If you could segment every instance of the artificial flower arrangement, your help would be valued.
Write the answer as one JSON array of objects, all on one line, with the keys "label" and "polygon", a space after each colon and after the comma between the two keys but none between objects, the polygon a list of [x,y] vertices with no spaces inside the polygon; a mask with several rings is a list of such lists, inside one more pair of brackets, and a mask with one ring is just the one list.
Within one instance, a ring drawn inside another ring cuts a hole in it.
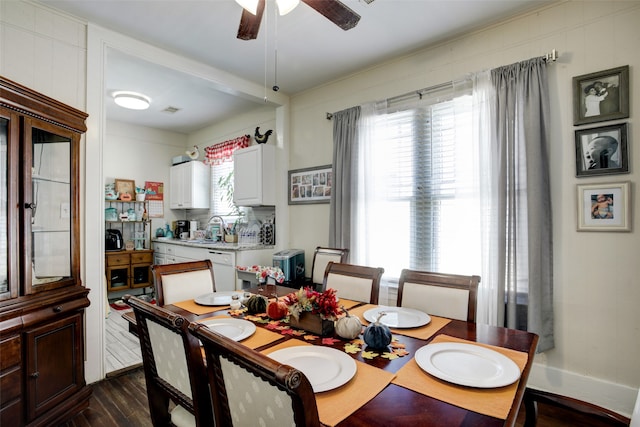
[{"label": "artificial flower arrangement", "polygon": [[335,321],[342,312],[337,301],[336,290],[332,289],[328,289],[321,293],[308,288],[301,288],[299,291],[289,294],[282,299],[287,306],[290,314],[297,320],[303,312],[310,312],[314,314],[319,314],[322,319]]}]

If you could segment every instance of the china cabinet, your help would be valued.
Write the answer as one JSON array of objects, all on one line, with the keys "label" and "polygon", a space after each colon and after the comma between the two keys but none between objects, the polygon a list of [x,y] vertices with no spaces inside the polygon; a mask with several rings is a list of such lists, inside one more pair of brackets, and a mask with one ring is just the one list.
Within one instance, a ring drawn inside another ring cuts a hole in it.
[{"label": "china cabinet", "polygon": [[85,131],[86,114],[0,76],[0,355],[0,425],[43,426],[57,425],[86,408],[91,394],[84,377],[84,310],[89,305],[88,290],[82,285],[80,277],[80,194],[79,171],[80,137]]},{"label": "china cabinet", "polygon": [[275,165],[275,147],[270,145],[260,144],[237,150],[234,153],[234,203],[238,206],[272,206],[276,204]]},{"label": "china cabinet", "polygon": [[170,209],[208,209],[210,204],[209,195],[209,167],[203,163],[198,161],[191,161],[170,167]]}]

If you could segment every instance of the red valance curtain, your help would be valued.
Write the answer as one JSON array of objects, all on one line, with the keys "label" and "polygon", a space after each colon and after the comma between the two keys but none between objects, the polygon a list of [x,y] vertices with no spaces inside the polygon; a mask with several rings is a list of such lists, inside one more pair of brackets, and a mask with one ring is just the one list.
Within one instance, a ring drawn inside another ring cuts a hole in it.
[{"label": "red valance curtain", "polygon": [[235,150],[248,147],[250,140],[250,135],[245,135],[233,139],[209,146],[205,148],[205,156],[204,163],[208,165],[214,165],[223,163],[223,162],[232,160],[232,155]]}]

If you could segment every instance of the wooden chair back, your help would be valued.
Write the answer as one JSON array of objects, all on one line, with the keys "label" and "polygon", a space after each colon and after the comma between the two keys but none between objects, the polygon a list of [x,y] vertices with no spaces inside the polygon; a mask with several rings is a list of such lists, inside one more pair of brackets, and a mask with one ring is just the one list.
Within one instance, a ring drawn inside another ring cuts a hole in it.
[{"label": "wooden chair back", "polygon": [[215,283],[212,262],[209,260],[194,261],[170,264],[156,264],[151,267],[153,273],[157,304],[161,306],[194,298],[208,293],[215,292]]},{"label": "wooden chair back", "polygon": [[349,249],[343,248],[335,248],[323,247],[317,246],[314,252],[311,274],[311,281],[313,285],[322,285],[326,268],[329,262],[344,263],[348,263]]},{"label": "wooden chair back", "polygon": [[[199,341],[188,331],[188,321],[181,316],[127,294],[123,300],[133,308],[137,322],[137,329],[141,347],[150,414],[154,426],[212,426],[214,421],[213,410],[204,361]],[[176,406],[169,411],[171,400]]]},{"label": "wooden chair back", "polygon": [[399,281],[397,306],[416,309],[433,315],[471,322],[475,323],[476,316],[477,290],[480,280],[479,276],[468,276],[427,272],[414,270],[403,269]]},{"label": "wooden chair back", "polygon": [[339,298],[376,304],[378,303],[380,281],[385,269],[351,264],[329,262],[325,270],[322,291],[331,288],[335,289]]},{"label": "wooden chair back", "polygon": [[212,392],[217,426],[262,426],[271,427],[290,426],[311,427],[320,426],[315,397],[312,387],[305,375],[293,367],[279,363],[268,357],[234,341],[212,331],[203,325],[195,322],[188,326],[192,334],[202,342],[205,351],[208,374]]}]

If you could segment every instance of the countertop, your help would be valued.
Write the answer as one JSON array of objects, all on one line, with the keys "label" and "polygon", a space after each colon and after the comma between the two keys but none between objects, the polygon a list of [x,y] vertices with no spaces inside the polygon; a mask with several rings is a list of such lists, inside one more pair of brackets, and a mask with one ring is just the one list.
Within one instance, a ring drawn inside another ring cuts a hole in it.
[{"label": "countertop", "polygon": [[157,243],[162,243],[171,244],[189,247],[208,249],[212,249],[232,251],[259,250],[266,249],[273,249],[276,247],[272,245],[247,245],[235,243],[216,242],[205,240],[193,240],[157,237],[152,239],[152,242]]}]

